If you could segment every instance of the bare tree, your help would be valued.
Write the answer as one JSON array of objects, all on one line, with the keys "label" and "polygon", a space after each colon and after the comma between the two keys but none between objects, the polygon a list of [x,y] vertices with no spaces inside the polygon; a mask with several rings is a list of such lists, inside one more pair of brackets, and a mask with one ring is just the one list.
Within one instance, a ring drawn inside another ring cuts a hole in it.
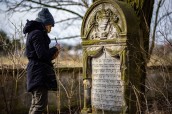
[{"label": "bare tree", "polygon": [[[5,7],[5,9],[0,8],[0,10],[2,10],[12,14],[16,12],[31,12],[31,11],[35,12],[39,10],[43,7],[46,7],[50,9],[56,10],[57,12],[61,12],[61,14],[67,15],[69,15],[64,18],[55,22],[58,23],[62,23],[63,25],[62,29],[64,29],[65,30],[73,25],[74,25],[75,22],[78,23],[78,20],[81,24],[81,21],[84,15],[86,10],[89,6],[91,2],[91,0],[2,0],[0,1]],[[62,38],[68,39],[73,38],[77,38],[80,36],[80,32],[76,32],[76,33],[71,34],[73,35],[64,36],[61,38],[58,39],[64,39]],[[78,25],[76,26],[80,26],[82,25]]]},{"label": "bare tree", "polygon": [[36,10],[37,10],[43,7],[46,7],[58,10],[66,11],[66,12],[74,14],[77,17],[82,18],[83,16],[83,14],[78,13],[80,12],[74,11],[75,10],[69,8],[69,6],[81,7],[81,8],[83,7],[88,8],[89,6],[89,2],[86,0],[78,0],[80,1],[72,0],[12,0],[14,1],[8,0],[2,0],[1,2],[5,4],[7,8],[6,11],[19,12],[24,12],[35,9]]},{"label": "bare tree", "polygon": [[[158,46],[156,45],[163,45],[164,51],[169,49],[172,48],[171,39],[172,41],[172,28],[171,30],[172,24],[172,4],[171,6],[172,1],[168,0],[158,0],[160,1],[156,2],[155,7],[156,7],[155,12],[154,19],[152,23],[152,28],[151,41],[152,39],[151,43],[150,54],[157,54],[152,52],[154,52],[158,51],[156,47]],[[163,51],[163,55],[166,54]],[[152,49],[155,47],[155,50]],[[159,53],[159,55],[162,55],[162,54]],[[168,56],[166,55],[165,55],[166,57]]]}]

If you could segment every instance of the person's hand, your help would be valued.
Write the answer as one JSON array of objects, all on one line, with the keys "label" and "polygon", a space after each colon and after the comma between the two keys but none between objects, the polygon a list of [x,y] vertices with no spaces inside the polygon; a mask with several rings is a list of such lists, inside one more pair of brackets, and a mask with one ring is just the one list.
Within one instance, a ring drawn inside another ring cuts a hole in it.
[{"label": "person's hand", "polygon": [[59,54],[59,51],[55,51],[57,52],[53,55],[53,59],[57,58]]},{"label": "person's hand", "polygon": [[60,44],[57,43],[55,46],[58,50],[56,52],[53,57],[53,59],[57,58],[61,49]]},{"label": "person's hand", "polygon": [[58,50],[59,53],[61,48],[60,46],[61,45],[57,43],[55,46]]}]

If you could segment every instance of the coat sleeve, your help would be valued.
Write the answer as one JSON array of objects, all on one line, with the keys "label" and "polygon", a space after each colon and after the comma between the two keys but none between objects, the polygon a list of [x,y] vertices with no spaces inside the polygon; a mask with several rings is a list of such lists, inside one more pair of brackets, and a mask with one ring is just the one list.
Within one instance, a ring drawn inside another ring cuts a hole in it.
[{"label": "coat sleeve", "polygon": [[38,59],[40,59],[42,61],[51,61],[52,60],[55,53],[56,53],[57,49],[56,47],[48,48],[47,49],[48,45],[47,47],[46,44],[43,38],[44,38],[44,37],[41,31],[37,31],[33,34],[32,38],[32,42],[36,52]]}]

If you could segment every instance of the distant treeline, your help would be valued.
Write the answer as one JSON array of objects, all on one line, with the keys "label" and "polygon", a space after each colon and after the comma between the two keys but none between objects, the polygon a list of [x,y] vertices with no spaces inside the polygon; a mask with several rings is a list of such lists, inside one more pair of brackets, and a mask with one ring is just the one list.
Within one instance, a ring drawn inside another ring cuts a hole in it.
[{"label": "distant treeline", "polygon": [[10,52],[15,52],[17,50],[21,50],[21,46],[22,48],[21,44],[20,39],[16,39],[8,37],[6,32],[2,30],[0,30],[0,55],[6,55]]},{"label": "distant treeline", "polygon": [[[9,53],[13,54],[11,53],[15,53],[19,51],[23,51],[25,48],[25,43],[23,39],[24,39],[23,36],[21,40],[21,38],[13,38],[9,37],[5,31],[1,30],[0,31],[0,55],[8,55]],[[61,46],[63,47],[63,51],[65,50],[69,51],[67,50],[75,50],[73,51],[81,50],[82,48],[81,44],[71,45],[64,43],[62,43]]]}]

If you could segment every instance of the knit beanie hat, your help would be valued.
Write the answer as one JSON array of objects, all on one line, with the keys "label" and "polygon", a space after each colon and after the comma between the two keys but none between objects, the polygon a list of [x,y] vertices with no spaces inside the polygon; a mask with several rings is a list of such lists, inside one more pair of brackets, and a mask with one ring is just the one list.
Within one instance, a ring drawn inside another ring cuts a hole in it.
[{"label": "knit beanie hat", "polygon": [[38,13],[38,17],[36,19],[37,22],[41,22],[45,25],[52,25],[54,28],[54,22],[55,24],[54,19],[52,15],[49,11],[48,8],[44,8]]}]

